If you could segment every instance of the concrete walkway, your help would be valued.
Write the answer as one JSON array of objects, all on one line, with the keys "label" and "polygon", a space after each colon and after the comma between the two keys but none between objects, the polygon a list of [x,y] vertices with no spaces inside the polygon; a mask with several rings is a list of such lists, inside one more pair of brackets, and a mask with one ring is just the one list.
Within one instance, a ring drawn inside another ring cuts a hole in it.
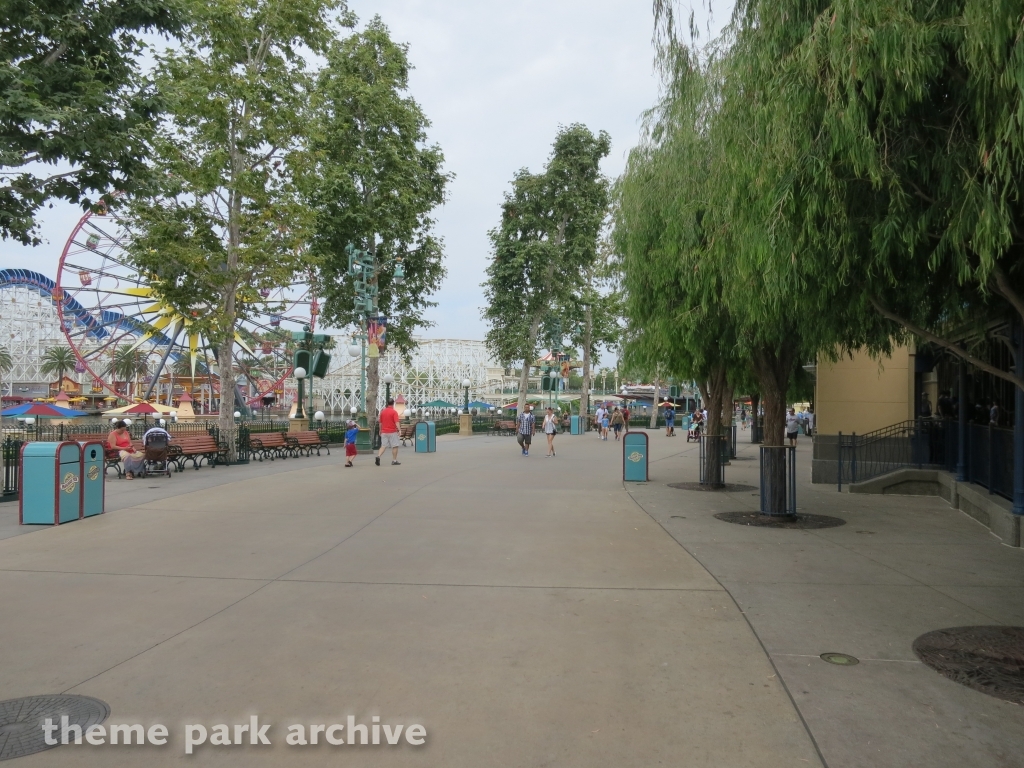
[{"label": "concrete walkway", "polygon": [[[981,524],[936,497],[840,495],[834,487],[809,484],[810,441],[800,438],[798,508],[805,512],[844,518],[846,526],[820,530],[768,530],[725,523],[713,518],[715,513],[758,509],[756,492],[707,493],[669,489],[667,483],[697,479],[697,450],[682,438],[655,437],[650,483],[629,488],[629,494],[729,591],[747,616],[787,686],[830,768],[908,768],[1016,767],[1024,764],[1024,707],[992,698],[947,680],[917,660],[911,645],[919,635],[938,629],[976,625],[1024,625],[1024,551],[1005,546]],[[727,483],[758,485],[756,449],[741,432],[740,457],[725,469]],[[848,653],[860,659],[858,666],[838,667],[819,660],[826,652]]]},{"label": "concrete walkway", "polygon": [[[816,747],[763,645],[723,585],[666,532],[668,513],[705,515],[706,499],[650,484],[627,492],[622,486],[620,446],[593,438],[560,436],[558,458],[521,457],[512,438],[440,438],[436,455],[402,454],[403,466],[377,468],[364,456],[353,470],[341,469],[342,456],[191,473],[148,484],[111,482],[111,511],[103,516],[0,540],[0,649],[0,699],[67,691],[108,701],[111,723],[166,724],[171,738],[166,747],[68,746],[22,758],[15,765],[62,766],[238,765],[481,766],[702,766],[726,768],[822,765]],[[286,746],[287,726],[296,723],[344,723],[348,714],[365,723],[423,723],[429,735],[423,747]],[[269,724],[272,746],[200,747],[189,759],[183,755],[185,724],[247,723],[252,715]],[[655,471],[679,479],[686,456],[657,463]],[[675,441],[655,442],[658,457],[676,451]],[[748,533],[713,521],[729,537]]]}]

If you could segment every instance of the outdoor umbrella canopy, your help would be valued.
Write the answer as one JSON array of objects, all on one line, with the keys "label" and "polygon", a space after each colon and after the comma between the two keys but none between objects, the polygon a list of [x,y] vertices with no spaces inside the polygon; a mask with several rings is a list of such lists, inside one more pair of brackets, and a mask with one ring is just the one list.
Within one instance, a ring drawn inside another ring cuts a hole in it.
[{"label": "outdoor umbrella canopy", "polygon": [[468,408],[476,408],[489,409],[495,406],[488,403],[480,401],[469,402]]},{"label": "outdoor umbrella canopy", "polygon": [[47,418],[63,419],[89,415],[82,411],[64,408],[44,403],[27,403],[0,411],[0,416],[11,417],[30,416],[40,418]]},{"label": "outdoor umbrella canopy", "polygon": [[157,406],[147,402],[134,403],[135,404],[105,411],[104,416],[129,415],[147,415],[154,414],[169,415],[172,409],[166,406],[161,405]]},{"label": "outdoor umbrella canopy", "polygon": [[454,404],[443,400],[436,400],[431,402],[423,404],[418,407],[423,408],[453,408],[458,407]]}]

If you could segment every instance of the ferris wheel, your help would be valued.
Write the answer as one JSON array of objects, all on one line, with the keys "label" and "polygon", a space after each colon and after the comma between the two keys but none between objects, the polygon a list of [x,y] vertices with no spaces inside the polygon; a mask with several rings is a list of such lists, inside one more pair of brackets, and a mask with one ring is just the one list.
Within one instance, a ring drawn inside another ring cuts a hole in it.
[{"label": "ferris wheel", "polygon": [[[129,350],[148,360],[146,398],[162,377],[187,387],[205,382],[212,390],[219,391],[218,366],[213,346],[193,324],[193,319],[163,301],[148,278],[131,263],[126,249],[132,235],[125,223],[113,212],[89,213],[82,217],[67,240],[60,259],[54,296],[62,331],[76,357],[78,372],[90,375],[94,384],[120,397],[130,395],[122,381],[119,392],[114,357]],[[236,324],[235,367],[239,374],[236,383],[246,404],[253,405],[282,392],[284,381],[292,374],[294,345],[291,332],[314,328],[320,307],[307,283],[297,282],[272,290],[264,290],[245,302],[244,318]]]}]

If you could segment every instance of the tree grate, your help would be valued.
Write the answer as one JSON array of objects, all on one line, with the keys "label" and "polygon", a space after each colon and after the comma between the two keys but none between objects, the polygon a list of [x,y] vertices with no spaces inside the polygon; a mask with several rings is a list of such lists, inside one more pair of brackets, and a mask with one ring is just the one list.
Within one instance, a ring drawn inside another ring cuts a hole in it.
[{"label": "tree grate", "polygon": [[730,523],[755,527],[778,529],[812,530],[839,527],[846,524],[845,520],[838,518],[820,515],[806,514],[800,514],[792,517],[764,515],[757,511],[752,512],[723,512],[714,515],[714,518]]},{"label": "tree grate", "polygon": [[739,484],[726,484],[717,486],[692,482],[670,483],[668,487],[681,490],[691,491],[714,492],[742,492],[758,489],[754,486]]},{"label": "tree grate", "polygon": [[934,631],[918,637],[913,644],[913,651],[923,663],[952,681],[1002,700],[1024,705],[1024,627],[990,626],[967,626]]},{"label": "tree grate", "polygon": [[[21,757],[50,749],[58,745],[49,745],[45,743],[44,721],[49,718],[59,726],[63,716],[67,716],[70,724],[79,725],[84,733],[89,726],[104,722],[111,712],[106,702],[90,697],[71,695],[41,695],[8,700],[0,702],[0,761]],[[60,740],[59,730],[54,735]]]}]

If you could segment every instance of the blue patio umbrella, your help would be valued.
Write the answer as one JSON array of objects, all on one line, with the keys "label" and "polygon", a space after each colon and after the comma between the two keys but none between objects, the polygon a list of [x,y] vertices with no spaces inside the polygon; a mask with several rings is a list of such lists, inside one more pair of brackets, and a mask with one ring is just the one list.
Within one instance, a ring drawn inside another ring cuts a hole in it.
[{"label": "blue patio umbrella", "polygon": [[60,419],[73,418],[89,415],[86,412],[52,405],[44,403],[26,403],[0,411],[0,416],[7,417],[28,417]]}]

